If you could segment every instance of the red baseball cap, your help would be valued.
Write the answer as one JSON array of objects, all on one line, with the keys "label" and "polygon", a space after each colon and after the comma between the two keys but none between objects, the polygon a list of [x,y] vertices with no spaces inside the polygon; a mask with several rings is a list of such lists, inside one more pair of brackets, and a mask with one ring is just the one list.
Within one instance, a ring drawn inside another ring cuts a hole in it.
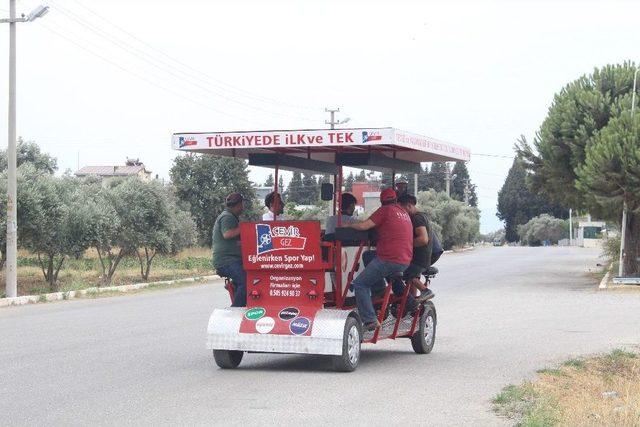
[{"label": "red baseball cap", "polygon": [[397,195],[395,191],[391,188],[385,188],[380,194],[380,200],[382,203],[387,202],[394,201],[397,199]]}]

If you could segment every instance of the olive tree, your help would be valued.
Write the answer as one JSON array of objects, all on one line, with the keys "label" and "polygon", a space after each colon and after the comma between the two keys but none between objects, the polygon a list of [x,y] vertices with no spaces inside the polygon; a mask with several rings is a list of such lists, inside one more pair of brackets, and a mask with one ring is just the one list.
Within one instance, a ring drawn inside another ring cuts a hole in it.
[{"label": "olive tree", "polygon": [[52,175],[38,171],[31,165],[24,165],[19,168],[18,203],[19,245],[36,254],[45,279],[49,285],[50,290],[58,291],[58,275],[66,257],[73,254],[79,244],[77,240],[78,236],[70,233],[74,226],[69,222],[70,212],[79,206],[74,203],[72,196],[77,184],[76,180],[57,178]]},{"label": "olive tree", "polygon": [[537,246],[541,244],[545,241],[556,243],[567,235],[567,226],[566,221],[552,216],[548,214],[542,214],[529,220],[526,224],[518,225],[517,230],[520,237],[520,241],[528,245]]},{"label": "olive tree", "polygon": [[142,280],[148,280],[153,260],[157,254],[175,252],[193,243],[195,236],[195,223],[189,213],[180,210],[170,189],[158,181],[145,182],[132,178],[113,188],[112,200],[120,222],[120,229],[118,235],[118,245],[121,249],[135,254],[139,261]]},{"label": "olive tree", "polygon": [[427,216],[434,230],[440,237],[441,243],[445,249],[449,249],[455,246],[474,241],[479,235],[479,210],[460,201],[455,200],[448,196],[443,192],[437,192],[433,190],[418,192],[418,209],[427,214]]},{"label": "olive tree", "polygon": [[87,246],[95,248],[100,263],[101,273],[101,284],[110,284],[118,266],[124,257],[128,254],[127,247],[118,247],[118,238],[121,231],[120,220],[115,209],[112,195],[109,189],[102,188],[99,183],[86,182],[83,186],[79,188],[75,195],[75,207],[70,214],[70,219],[69,223],[73,225],[73,232],[79,237],[74,241],[78,242],[74,249],[77,253],[84,250]]}]

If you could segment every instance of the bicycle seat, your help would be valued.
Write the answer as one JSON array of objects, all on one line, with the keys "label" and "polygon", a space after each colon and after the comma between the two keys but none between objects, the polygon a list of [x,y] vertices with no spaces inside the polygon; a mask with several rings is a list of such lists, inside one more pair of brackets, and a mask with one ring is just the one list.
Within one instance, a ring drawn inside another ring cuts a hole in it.
[{"label": "bicycle seat", "polygon": [[439,271],[437,267],[431,266],[423,272],[424,275],[430,277],[434,277]]}]

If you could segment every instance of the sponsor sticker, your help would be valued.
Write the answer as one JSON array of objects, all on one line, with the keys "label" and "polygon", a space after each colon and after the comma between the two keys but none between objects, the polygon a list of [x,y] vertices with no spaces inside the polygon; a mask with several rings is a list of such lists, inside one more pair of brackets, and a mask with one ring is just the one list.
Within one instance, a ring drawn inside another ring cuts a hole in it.
[{"label": "sponsor sticker", "polygon": [[308,318],[304,317],[300,317],[291,321],[289,328],[291,333],[295,335],[301,335],[307,332],[310,328],[311,322]]},{"label": "sponsor sticker", "polygon": [[257,320],[261,318],[265,315],[266,311],[265,308],[259,307],[255,307],[246,311],[245,316],[246,319],[251,320]]},{"label": "sponsor sticker", "polygon": [[271,317],[261,317],[256,323],[256,330],[261,334],[266,334],[270,332],[274,329],[275,324],[275,320]]},{"label": "sponsor sticker", "polygon": [[279,312],[278,316],[280,319],[285,321],[290,320],[296,318],[299,314],[300,312],[298,308],[294,307],[288,307],[283,309]]}]

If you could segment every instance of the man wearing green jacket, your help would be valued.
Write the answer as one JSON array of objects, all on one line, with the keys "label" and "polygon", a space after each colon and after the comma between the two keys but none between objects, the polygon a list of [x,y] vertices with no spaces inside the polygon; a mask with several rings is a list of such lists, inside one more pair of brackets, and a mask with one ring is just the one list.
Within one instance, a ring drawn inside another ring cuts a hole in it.
[{"label": "man wearing green jacket", "polygon": [[243,269],[240,241],[239,217],[244,210],[243,197],[240,193],[232,193],[226,197],[226,208],[217,218],[214,225],[212,235],[213,265],[219,275],[231,279],[235,288],[232,307],[242,307],[246,306],[246,273]]}]

